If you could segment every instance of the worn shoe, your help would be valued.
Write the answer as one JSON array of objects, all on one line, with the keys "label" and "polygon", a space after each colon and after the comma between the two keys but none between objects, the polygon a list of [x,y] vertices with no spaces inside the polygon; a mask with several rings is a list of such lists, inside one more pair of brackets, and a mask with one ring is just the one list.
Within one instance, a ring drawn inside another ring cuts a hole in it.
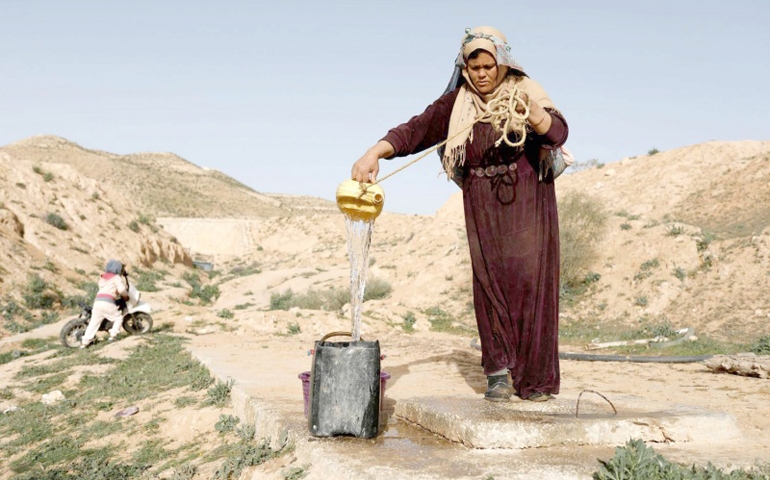
[{"label": "worn shoe", "polygon": [[80,349],[84,349],[90,346],[91,342],[87,343],[85,343],[80,345]]},{"label": "worn shoe", "polygon": [[544,402],[549,400],[552,398],[551,394],[543,392],[535,392],[527,398],[527,400],[535,402]]},{"label": "worn shoe", "polygon": [[487,377],[488,383],[488,388],[484,395],[486,400],[497,402],[504,402],[509,401],[513,393],[513,391],[508,382],[508,377],[506,373],[505,375],[493,375]]},{"label": "worn shoe", "polygon": [[116,336],[111,336],[108,338],[108,342],[112,342],[116,341],[118,337],[117,338],[117,334]]}]

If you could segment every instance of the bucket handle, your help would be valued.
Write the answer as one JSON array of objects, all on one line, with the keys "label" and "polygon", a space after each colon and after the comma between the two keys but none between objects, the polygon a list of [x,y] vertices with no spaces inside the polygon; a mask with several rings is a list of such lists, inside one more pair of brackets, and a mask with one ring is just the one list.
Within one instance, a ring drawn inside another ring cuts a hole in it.
[{"label": "bucket handle", "polygon": [[329,338],[337,336],[345,336],[352,337],[352,333],[348,332],[332,332],[325,335],[321,338],[320,342],[324,342],[325,341]]}]

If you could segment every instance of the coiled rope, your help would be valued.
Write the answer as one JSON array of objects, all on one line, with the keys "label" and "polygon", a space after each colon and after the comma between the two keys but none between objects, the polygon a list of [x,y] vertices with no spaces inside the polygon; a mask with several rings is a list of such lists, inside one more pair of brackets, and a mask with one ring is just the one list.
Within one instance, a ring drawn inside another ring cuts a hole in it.
[{"label": "coiled rope", "polygon": [[[504,142],[511,147],[517,147],[525,144],[527,131],[526,120],[530,112],[529,98],[526,102],[521,98],[521,92],[516,84],[510,89],[502,92],[500,96],[490,101],[487,105],[485,111],[475,117],[473,122],[442,142],[432,147],[416,158],[373,183],[378,184],[390,177],[419,161],[445,145],[453,139],[459,136],[479,122],[484,121],[492,124],[495,129],[500,133],[500,138],[494,143],[497,148]],[[517,133],[518,140],[514,142],[509,141],[508,134],[513,132]],[[522,105],[524,112],[520,114],[516,110],[516,105]],[[361,197],[366,191],[366,187],[362,184],[363,191]]]}]

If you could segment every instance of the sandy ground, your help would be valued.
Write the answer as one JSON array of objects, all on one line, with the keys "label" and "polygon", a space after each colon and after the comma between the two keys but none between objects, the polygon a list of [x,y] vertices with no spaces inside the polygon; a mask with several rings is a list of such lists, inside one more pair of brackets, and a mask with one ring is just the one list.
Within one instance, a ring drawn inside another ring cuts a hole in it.
[{"label": "sandy ground", "polygon": [[[599,392],[610,400],[630,395],[646,399],[652,412],[676,403],[730,414],[743,435],[737,441],[719,442],[719,432],[715,432],[715,442],[684,442],[651,444],[656,451],[676,462],[704,465],[710,462],[722,468],[749,467],[770,458],[770,384],[769,380],[713,372],[700,363],[681,364],[600,362],[562,360],[562,398],[574,398],[584,390]],[[240,367],[239,380],[266,387],[255,394],[267,400],[279,398],[301,415],[303,401],[301,383],[296,375],[312,367],[308,351],[323,334],[338,329],[332,316],[322,320],[297,316],[296,312],[274,312],[272,319],[250,320],[246,318],[235,320],[224,329],[213,322],[201,327],[192,327],[189,315],[172,321],[174,331],[191,337],[190,348],[221,351]],[[485,382],[480,366],[480,352],[469,345],[472,338],[420,330],[409,334],[381,323],[365,324],[364,335],[380,341],[383,355],[382,369],[390,374],[383,407],[391,422],[403,421],[394,416],[397,402],[413,397],[462,395],[482,405]],[[174,444],[211,436],[217,412],[204,412],[203,416],[192,411],[174,412],[173,398],[169,397],[156,404],[154,410],[173,420],[163,434]],[[284,457],[251,470],[245,478],[280,478],[286,470],[301,460]],[[588,447],[581,453],[576,452],[588,473],[598,467],[597,458],[610,459],[614,453],[614,445]],[[3,339],[1,347],[7,349],[28,337],[47,337],[57,333],[60,325],[56,324],[16,337]],[[20,363],[12,362],[0,367],[0,380],[4,385],[10,382]],[[105,354],[118,355],[139,340],[133,337],[104,349]],[[303,331],[296,335],[287,335],[281,326],[289,319],[296,319]],[[453,456],[469,453],[466,447],[444,442],[446,454]],[[407,435],[433,436],[428,432],[404,429]],[[197,310],[200,317],[210,316],[207,311]],[[550,449],[535,449],[547,456]],[[580,349],[563,346],[564,350],[576,351]],[[276,358],[284,359],[277,366]],[[488,460],[477,459],[482,464]]]}]

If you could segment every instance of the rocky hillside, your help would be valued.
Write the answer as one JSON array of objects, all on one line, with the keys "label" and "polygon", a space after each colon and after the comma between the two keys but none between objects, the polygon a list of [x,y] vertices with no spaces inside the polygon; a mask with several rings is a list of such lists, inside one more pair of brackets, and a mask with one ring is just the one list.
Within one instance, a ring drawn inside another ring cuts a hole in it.
[{"label": "rocky hillside", "polygon": [[[175,265],[192,267],[192,259],[183,246],[157,225],[153,215],[134,203],[132,197],[113,187],[108,182],[83,174],[74,166],[51,155],[52,137],[42,137],[44,147],[29,147],[29,141],[0,149],[0,257],[4,260],[0,265],[0,304],[2,311],[1,335],[7,322],[13,322],[22,314],[30,321],[34,321],[29,315],[51,319],[65,299],[84,294],[83,285],[95,281],[108,258],[120,258],[134,270],[148,269],[161,262],[171,269]],[[72,153],[72,144],[63,141],[64,152]],[[41,151],[49,152],[43,155],[32,155]]]},{"label": "rocky hillside", "polygon": [[142,153],[127,155],[118,155],[106,152],[87,149],[65,139],[53,136],[35,136],[4,147],[0,151],[11,159],[25,159],[39,165],[67,165],[75,171],[97,182],[104,190],[111,190],[133,200],[136,209],[157,216],[209,217],[229,217],[233,216],[260,217],[285,213],[289,210],[282,207],[279,200],[258,193],[218,171],[199,167],[171,153]]},{"label": "rocky hillside", "polygon": [[[217,315],[225,310],[249,321],[250,328],[273,330],[291,320],[305,331],[349,329],[348,314],[318,306],[318,298],[344,297],[349,277],[344,217],[331,202],[315,198],[259,194],[218,173],[201,169],[169,154],[118,155],[89,151],[56,137],[37,137],[0,149],[3,187],[0,221],[2,292],[17,295],[32,272],[53,279],[48,262],[54,263],[59,272],[94,272],[111,255],[147,265],[189,264],[191,258],[203,258],[213,263],[212,281],[222,293],[210,308]],[[589,168],[585,164],[557,180],[563,234],[580,211],[568,209],[574,197],[593,204],[605,222],[596,239],[578,244],[564,243],[563,252],[575,250],[582,261],[568,273],[577,281],[566,287],[561,316],[564,329],[594,329],[601,338],[614,328],[626,329],[665,324],[677,328],[691,327],[706,336],[748,342],[770,331],[770,142],[710,142]],[[427,330],[437,319],[463,331],[472,332],[471,277],[460,192],[456,193],[435,216],[384,213],[376,220],[370,253],[369,281],[387,291],[384,298],[367,301],[364,307],[365,328],[400,328],[408,318],[415,328]],[[139,169],[144,177],[131,177],[134,184],[161,178],[177,186],[167,189],[157,180],[152,188],[127,194],[112,187],[124,176]],[[290,291],[303,300],[288,318],[272,310],[278,297]],[[63,231],[49,221],[49,212],[60,216],[68,228]],[[177,288],[169,293],[183,303],[185,292]],[[103,236],[118,229],[120,244]],[[184,209],[194,196],[196,206]]]},{"label": "rocky hillside", "polygon": [[577,321],[597,320],[627,323],[667,320],[678,327],[695,327],[696,331],[716,337],[752,338],[759,333],[770,334],[770,159],[770,142],[744,141],[740,142],[712,142],[636,158],[628,158],[616,163],[567,176],[559,184],[560,199],[580,191],[599,200],[611,215],[606,236],[598,246],[600,256],[591,269],[600,276],[590,296],[566,315]]}]

